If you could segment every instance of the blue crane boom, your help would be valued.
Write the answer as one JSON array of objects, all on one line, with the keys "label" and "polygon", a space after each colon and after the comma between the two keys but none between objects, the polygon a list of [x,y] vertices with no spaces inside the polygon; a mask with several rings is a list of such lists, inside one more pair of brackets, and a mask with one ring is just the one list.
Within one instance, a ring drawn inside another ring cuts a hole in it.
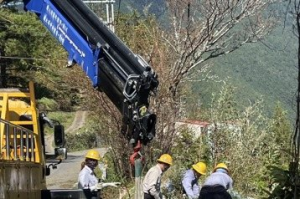
[{"label": "blue crane boom", "polygon": [[149,100],[151,93],[155,93],[158,86],[157,76],[153,70],[143,58],[133,53],[81,0],[23,0],[25,10],[36,13],[42,23],[61,44],[68,53],[68,65],[78,64],[83,69],[95,88],[105,93],[118,109],[121,113],[123,117],[123,126],[122,131],[134,146],[139,142],[146,144],[154,138],[155,132],[156,115],[149,110]]}]

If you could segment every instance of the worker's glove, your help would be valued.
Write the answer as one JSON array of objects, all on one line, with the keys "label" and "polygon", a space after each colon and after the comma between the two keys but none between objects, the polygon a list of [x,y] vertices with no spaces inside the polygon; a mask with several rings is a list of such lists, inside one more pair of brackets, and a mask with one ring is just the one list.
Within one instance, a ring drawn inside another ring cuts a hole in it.
[{"label": "worker's glove", "polygon": [[117,186],[121,184],[120,182],[115,182],[101,183],[103,182],[99,183],[95,186],[97,186],[97,189],[101,189],[109,186],[115,187],[119,187]]}]

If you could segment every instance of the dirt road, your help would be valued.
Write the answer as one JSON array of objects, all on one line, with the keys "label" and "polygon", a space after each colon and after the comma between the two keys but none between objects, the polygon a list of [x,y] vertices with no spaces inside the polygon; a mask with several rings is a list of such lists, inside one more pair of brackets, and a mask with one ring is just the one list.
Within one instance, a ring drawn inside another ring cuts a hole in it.
[{"label": "dirt road", "polygon": [[67,133],[72,133],[84,126],[85,120],[86,120],[87,112],[88,111],[76,111],[74,119],[71,125],[72,126],[70,126],[64,131]]}]

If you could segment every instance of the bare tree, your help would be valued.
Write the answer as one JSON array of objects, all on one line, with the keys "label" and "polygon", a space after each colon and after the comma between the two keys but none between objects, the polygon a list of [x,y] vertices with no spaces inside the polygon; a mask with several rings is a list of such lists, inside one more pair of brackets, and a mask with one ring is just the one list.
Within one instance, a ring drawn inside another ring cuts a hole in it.
[{"label": "bare tree", "polygon": [[271,18],[266,9],[274,0],[192,0],[166,0],[167,3],[170,26],[163,30],[157,30],[157,32],[152,32],[150,37],[154,39],[152,45],[152,50],[149,56],[152,64],[155,68],[160,77],[160,91],[154,103],[156,111],[158,115],[158,139],[160,143],[159,148],[169,150],[171,146],[170,143],[175,132],[174,125],[179,116],[179,96],[184,92],[182,85],[183,81],[191,81],[191,74],[195,71],[201,72],[209,63],[209,61],[215,58],[232,52],[238,49],[243,45],[247,43],[256,42],[264,37],[275,26],[275,20]]},{"label": "bare tree", "polygon": [[264,37],[271,29],[274,24],[271,18],[262,16],[266,16],[265,8],[274,0],[206,0],[202,1],[194,0],[167,0],[169,9],[171,24],[171,31],[163,35],[164,40],[169,44],[169,49],[172,53],[174,62],[172,63],[170,76],[172,76],[171,92],[175,95],[179,84],[188,74],[194,68],[199,67],[203,67],[205,62],[216,57],[229,53],[237,49],[246,43],[255,42]]}]

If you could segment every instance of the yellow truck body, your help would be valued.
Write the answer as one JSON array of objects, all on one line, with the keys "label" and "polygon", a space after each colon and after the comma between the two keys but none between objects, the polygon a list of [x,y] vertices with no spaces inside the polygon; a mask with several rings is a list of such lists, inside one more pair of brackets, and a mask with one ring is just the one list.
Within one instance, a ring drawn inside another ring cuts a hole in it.
[{"label": "yellow truck body", "polygon": [[[41,190],[46,189],[46,171],[45,158],[43,152],[43,148],[41,140],[41,135],[38,121],[38,113],[36,107],[35,95],[34,90],[34,85],[30,81],[28,90],[12,89],[8,88],[0,89],[0,172],[0,199],[16,199],[20,198],[25,199],[41,199]],[[25,120],[21,118],[28,118]]]}]

